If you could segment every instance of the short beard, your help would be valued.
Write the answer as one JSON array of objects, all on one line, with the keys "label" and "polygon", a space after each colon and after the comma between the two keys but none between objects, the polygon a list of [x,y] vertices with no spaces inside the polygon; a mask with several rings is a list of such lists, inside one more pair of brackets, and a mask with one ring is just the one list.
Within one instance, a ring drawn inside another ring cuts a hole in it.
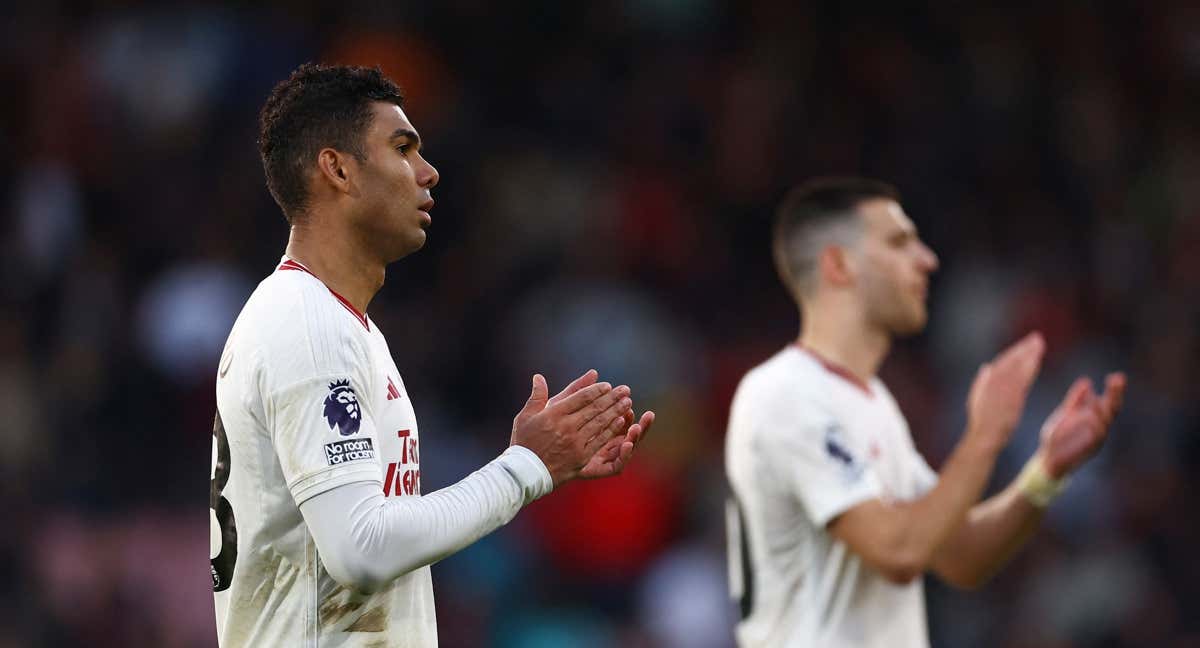
[{"label": "short beard", "polygon": [[917,314],[907,312],[902,303],[896,303],[894,309],[888,309],[878,310],[870,314],[870,319],[878,329],[883,331],[894,339],[911,337],[922,333],[927,325],[928,317],[927,313],[918,319]]},{"label": "short beard", "polygon": [[925,329],[928,322],[927,314],[918,321],[913,321],[913,318],[903,318],[897,317],[886,327],[894,338],[902,338],[911,337],[922,333]]}]

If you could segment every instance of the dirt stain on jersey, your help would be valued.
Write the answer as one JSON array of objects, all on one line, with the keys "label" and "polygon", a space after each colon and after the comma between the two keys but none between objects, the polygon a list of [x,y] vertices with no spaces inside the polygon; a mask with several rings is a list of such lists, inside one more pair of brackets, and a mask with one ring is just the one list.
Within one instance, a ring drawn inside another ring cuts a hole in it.
[{"label": "dirt stain on jersey", "polygon": [[257,567],[257,573],[251,572],[246,577],[247,582],[252,582],[256,583],[250,599],[249,606],[255,609],[267,610],[269,601],[279,593],[285,591],[295,579],[296,570],[287,563],[282,555],[274,551],[265,552],[256,563],[252,563]]},{"label": "dirt stain on jersey", "polygon": [[321,623],[325,626],[333,626],[343,619],[363,606],[365,597],[344,586],[337,586],[321,604],[318,612]]},{"label": "dirt stain on jersey", "polygon": [[365,613],[346,629],[347,632],[381,632],[385,630],[387,625],[387,617],[383,607],[376,607]]}]

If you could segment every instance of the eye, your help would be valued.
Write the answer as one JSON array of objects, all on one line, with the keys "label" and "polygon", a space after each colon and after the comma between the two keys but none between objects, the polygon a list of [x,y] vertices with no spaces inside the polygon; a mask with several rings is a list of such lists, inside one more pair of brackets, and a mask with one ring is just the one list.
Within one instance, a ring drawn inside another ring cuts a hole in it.
[{"label": "eye", "polygon": [[406,155],[410,151],[412,144],[407,143],[397,146],[396,149],[401,153]]}]

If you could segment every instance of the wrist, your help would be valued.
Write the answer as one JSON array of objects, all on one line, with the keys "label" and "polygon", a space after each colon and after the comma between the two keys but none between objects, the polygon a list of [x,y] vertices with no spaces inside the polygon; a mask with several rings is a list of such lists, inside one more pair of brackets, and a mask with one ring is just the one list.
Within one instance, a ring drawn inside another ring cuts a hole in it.
[{"label": "wrist", "polygon": [[1066,479],[1072,471],[1070,467],[1066,465],[1052,460],[1052,453],[1048,452],[1045,447],[1040,447],[1030,459],[1039,458],[1046,473],[1052,479],[1059,480]]},{"label": "wrist", "polygon": [[525,446],[518,444],[513,444],[501,455],[500,460],[504,467],[516,480],[522,489],[526,504],[549,493],[557,486],[557,482],[554,478],[548,467],[537,453]]},{"label": "wrist", "polygon": [[1050,474],[1042,453],[1038,452],[1033,455],[1025,465],[1015,482],[1017,488],[1026,499],[1037,508],[1044,509],[1064,491],[1069,481],[1069,476],[1054,477]]},{"label": "wrist", "polygon": [[972,455],[995,459],[1004,447],[1003,436],[998,434],[982,425],[970,422],[960,445]]}]

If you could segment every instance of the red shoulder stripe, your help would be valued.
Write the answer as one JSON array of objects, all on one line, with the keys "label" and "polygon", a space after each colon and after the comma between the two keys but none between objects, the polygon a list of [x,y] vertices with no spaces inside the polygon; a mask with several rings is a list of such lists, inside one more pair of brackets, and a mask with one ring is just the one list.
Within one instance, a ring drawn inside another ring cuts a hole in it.
[{"label": "red shoulder stripe", "polygon": [[[369,331],[369,322],[365,313],[361,313],[345,298],[327,286],[327,290],[338,300],[341,305],[345,308]],[[304,272],[312,276],[316,277],[313,273],[301,264],[291,259],[287,259],[278,266],[277,270],[292,270]]]},{"label": "red shoulder stripe", "polygon": [[808,354],[818,361],[827,371],[843,379],[862,391],[869,397],[873,397],[874,395],[868,384],[864,382],[849,370],[842,366],[829,361],[810,349],[801,345],[798,342],[794,345],[800,350]]}]

